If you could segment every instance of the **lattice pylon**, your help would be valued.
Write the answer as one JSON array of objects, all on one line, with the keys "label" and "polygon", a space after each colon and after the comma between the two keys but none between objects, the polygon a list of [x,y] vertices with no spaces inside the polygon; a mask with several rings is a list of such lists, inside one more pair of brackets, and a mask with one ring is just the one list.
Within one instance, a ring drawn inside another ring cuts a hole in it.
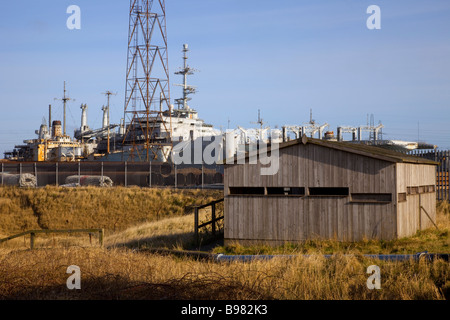
[{"label": "lattice pylon", "polygon": [[139,161],[149,161],[157,159],[158,154],[162,154],[162,147],[171,145],[171,127],[164,118],[170,117],[170,95],[166,19],[165,0],[130,0],[130,8],[127,65],[124,116],[127,128],[123,141],[124,145],[132,146],[130,152],[131,162],[137,157]]}]

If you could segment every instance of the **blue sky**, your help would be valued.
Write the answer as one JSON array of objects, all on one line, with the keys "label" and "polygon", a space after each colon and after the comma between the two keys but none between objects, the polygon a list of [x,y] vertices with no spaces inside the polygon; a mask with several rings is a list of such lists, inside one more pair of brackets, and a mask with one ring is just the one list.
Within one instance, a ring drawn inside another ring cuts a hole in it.
[{"label": "blue sky", "polygon": [[[200,71],[189,79],[199,89],[190,104],[205,121],[223,129],[239,126],[253,127],[259,108],[265,122],[272,127],[288,124],[298,125],[309,121],[309,111],[313,109],[313,118],[320,123],[328,122],[334,132],[339,125],[357,126],[366,124],[368,114],[373,114],[376,125],[380,120],[384,125],[384,138],[414,141],[420,140],[438,145],[442,149],[450,149],[450,0],[419,1],[351,0],[275,0],[166,0],[171,96],[172,100],[181,96],[181,89],[172,85],[183,80],[174,74],[182,64],[181,53],[182,45],[187,42],[191,50],[189,64]],[[102,118],[101,106],[106,104],[105,90],[118,93],[111,100],[111,121],[118,122],[123,116],[128,28],[129,1],[83,0],[1,1],[0,9],[0,155],[26,139],[35,137],[34,132],[48,115],[48,105],[52,103],[54,120],[62,117],[62,103],[53,99],[62,97],[63,82],[67,81],[68,95],[76,100],[68,104],[67,129],[70,134],[80,123],[80,103],[88,104],[88,123],[92,129],[100,127]],[[381,30],[370,30],[366,27],[367,7],[373,3],[381,8]],[[66,8],[77,4],[81,9],[81,30],[68,30]]]}]

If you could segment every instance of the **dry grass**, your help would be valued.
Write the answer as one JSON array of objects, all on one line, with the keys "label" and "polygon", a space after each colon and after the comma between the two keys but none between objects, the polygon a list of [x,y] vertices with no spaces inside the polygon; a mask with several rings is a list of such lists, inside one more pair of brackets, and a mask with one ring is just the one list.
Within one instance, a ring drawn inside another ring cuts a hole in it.
[{"label": "dry grass", "polygon": [[105,244],[108,247],[118,247],[123,246],[135,248],[147,247],[158,248],[177,249],[184,248],[192,242],[194,236],[193,229],[193,224],[194,218],[192,214],[186,216],[169,218],[159,221],[151,222],[147,223],[127,229],[126,230],[107,237]]},{"label": "dry grass", "polygon": [[[194,214],[189,214],[181,216],[172,217],[161,220],[149,222],[131,227],[121,232],[118,232],[106,238],[105,243],[106,247],[115,247],[144,248],[183,249],[191,249],[197,246],[195,239],[194,228]],[[205,222],[211,220],[211,212],[210,208],[206,208],[199,211],[199,223]],[[204,228],[200,232],[200,241],[203,242],[210,240],[211,237],[204,233]],[[221,214],[221,210],[216,210],[217,214]]]},{"label": "dry grass", "polygon": [[[386,262],[376,261],[357,256],[353,257],[337,255],[330,259],[326,259],[321,256],[305,257],[288,260],[281,258],[266,261],[222,263],[199,261],[133,252],[128,250],[113,250],[71,248],[65,249],[27,251],[0,251],[0,299],[186,299],[241,300],[280,299],[286,300],[313,299],[341,300],[351,299],[444,299],[449,293],[450,286],[449,263],[440,260],[432,262]],[[367,277],[366,268],[374,263],[381,268],[382,284],[381,290],[369,290],[366,286]],[[68,276],[66,272],[68,265],[78,265],[81,270],[81,290],[68,290],[66,286]]]},{"label": "dry grass", "polygon": [[13,234],[32,229],[64,229],[87,228],[104,228],[107,235],[133,226],[169,217],[185,215],[185,210],[191,206],[206,203],[223,196],[222,191],[206,190],[189,190],[153,189],[134,187],[127,188],[123,187],[107,188],[86,187],[82,188],[65,188],[49,187],[34,189],[26,189],[4,187],[0,189],[0,237]]},{"label": "dry grass", "polygon": [[[183,191],[116,188],[106,190],[93,188],[59,190],[55,188],[32,190],[0,189],[0,229],[7,234],[13,234],[18,221],[29,221],[39,229],[38,218],[48,222],[52,228],[62,228],[69,214],[60,210],[72,208],[71,228],[107,226],[109,233],[105,240],[106,249],[87,247],[90,239],[85,236],[72,239],[44,237],[37,242],[47,249],[27,250],[28,240],[18,239],[10,246],[0,245],[0,299],[188,299],[249,300],[272,299],[290,300],[317,299],[338,300],[347,299],[403,299],[450,299],[450,263],[441,260],[413,262],[386,262],[365,258],[360,253],[420,252],[422,247],[429,251],[434,243],[437,252],[448,253],[450,218],[448,203],[439,203],[438,208],[438,224],[441,231],[425,230],[410,238],[397,240],[393,243],[377,241],[346,244],[331,241],[311,242],[302,246],[284,246],[279,248],[251,247],[217,248],[215,252],[244,253],[310,253],[314,256],[289,259],[279,258],[267,261],[220,263],[144,253],[131,248],[143,247],[187,248],[192,240],[193,216],[180,209],[187,205],[203,203],[222,196],[216,192]],[[366,286],[368,266],[374,264],[381,268],[381,290],[369,290]],[[78,265],[81,270],[81,290],[67,290],[66,281],[69,276],[66,272],[69,265]],[[124,210],[132,207],[130,199],[137,207],[141,201],[145,203],[142,208],[120,220]],[[107,210],[101,208],[108,199],[115,205]],[[332,259],[325,259],[320,253],[335,253]],[[344,256],[343,253],[356,253],[352,256]],[[158,197],[164,201],[156,202]]]},{"label": "dry grass", "polygon": [[437,253],[450,253],[450,204],[447,202],[439,202],[437,205],[437,212],[436,221],[439,231],[432,227],[418,232],[413,236],[389,241],[377,240],[368,240],[357,242],[342,242],[331,240],[316,240],[306,241],[300,244],[286,244],[282,246],[274,247],[265,245],[245,246],[234,244],[224,247],[218,247],[213,250],[217,253],[236,254],[312,254],[316,253],[329,254],[339,253],[350,254],[413,254],[426,251]]}]

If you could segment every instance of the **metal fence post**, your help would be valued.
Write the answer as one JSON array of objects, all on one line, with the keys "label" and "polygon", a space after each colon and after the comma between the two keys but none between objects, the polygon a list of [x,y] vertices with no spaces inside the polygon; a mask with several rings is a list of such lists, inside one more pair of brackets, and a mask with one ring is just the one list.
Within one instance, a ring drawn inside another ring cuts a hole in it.
[{"label": "metal fence post", "polygon": [[125,162],[124,175],[125,175],[124,177],[125,183],[125,187],[127,187],[127,162]]},{"label": "metal fence post", "polygon": [[450,167],[450,158],[449,160],[450,155],[450,151],[447,150],[447,154],[445,158],[445,165],[446,175],[445,180],[447,184],[447,201],[450,201],[450,170],[449,165]]},{"label": "metal fence post", "polygon": [[439,200],[445,200],[444,197],[444,185],[443,172],[443,168],[442,164],[443,160],[443,155],[441,150],[439,153],[439,163],[440,163],[438,167],[439,169]]},{"label": "metal fence post", "polygon": [[202,191],[204,188],[204,164],[202,159],[202,165],[201,170],[202,168],[201,173],[201,179]]},{"label": "metal fence post", "polygon": [[81,185],[81,162],[78,162],[78,184]]},{"label": "metal fence post", "polygon": [[177,187],[177,167],[175,163],[174,167],[175,179],[175,190]]},{"label": "metal fence post", "polygon": [[34,163],[34,170],[36,181],[36,188],[38,186],[38,182],[37,171],[37,165],[38,164]]},{"label": "metal fence post", "polygon": [[56,186],[60,185],[59,184],[58,177],[58,163],[54,164],[56,165]]},{"label": "metal fence post", "polygon": [[440,164],[438,166],[438,200],[442,200],[442,187],[441,170],[441,153],[439,150],[438,155],[438,161]]},{"label": "metal fence post", "polygon": [[150,160],[149,165],[149,186],[151,189],[152,183],[152,163]]},{"label": "metal fence post", "polygon": [[4,163],[1,164],[2,172],[1,183],[3,187],[4,181]]}]

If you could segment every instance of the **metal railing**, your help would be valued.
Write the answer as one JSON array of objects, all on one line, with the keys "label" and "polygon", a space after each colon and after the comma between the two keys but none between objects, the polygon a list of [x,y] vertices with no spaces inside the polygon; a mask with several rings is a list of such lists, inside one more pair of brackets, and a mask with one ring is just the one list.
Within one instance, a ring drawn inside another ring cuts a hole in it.
[{"label": "metal railing", "polygon": [[424,158],[438,162],[439,164],[436,169],[436,196],[437,200],[445,200],[450,201],[450,185],[449,181],[450,171],[450,151],[441,151],[435,150],[433,151],[415,150],[408,153],[408,154]]}]

